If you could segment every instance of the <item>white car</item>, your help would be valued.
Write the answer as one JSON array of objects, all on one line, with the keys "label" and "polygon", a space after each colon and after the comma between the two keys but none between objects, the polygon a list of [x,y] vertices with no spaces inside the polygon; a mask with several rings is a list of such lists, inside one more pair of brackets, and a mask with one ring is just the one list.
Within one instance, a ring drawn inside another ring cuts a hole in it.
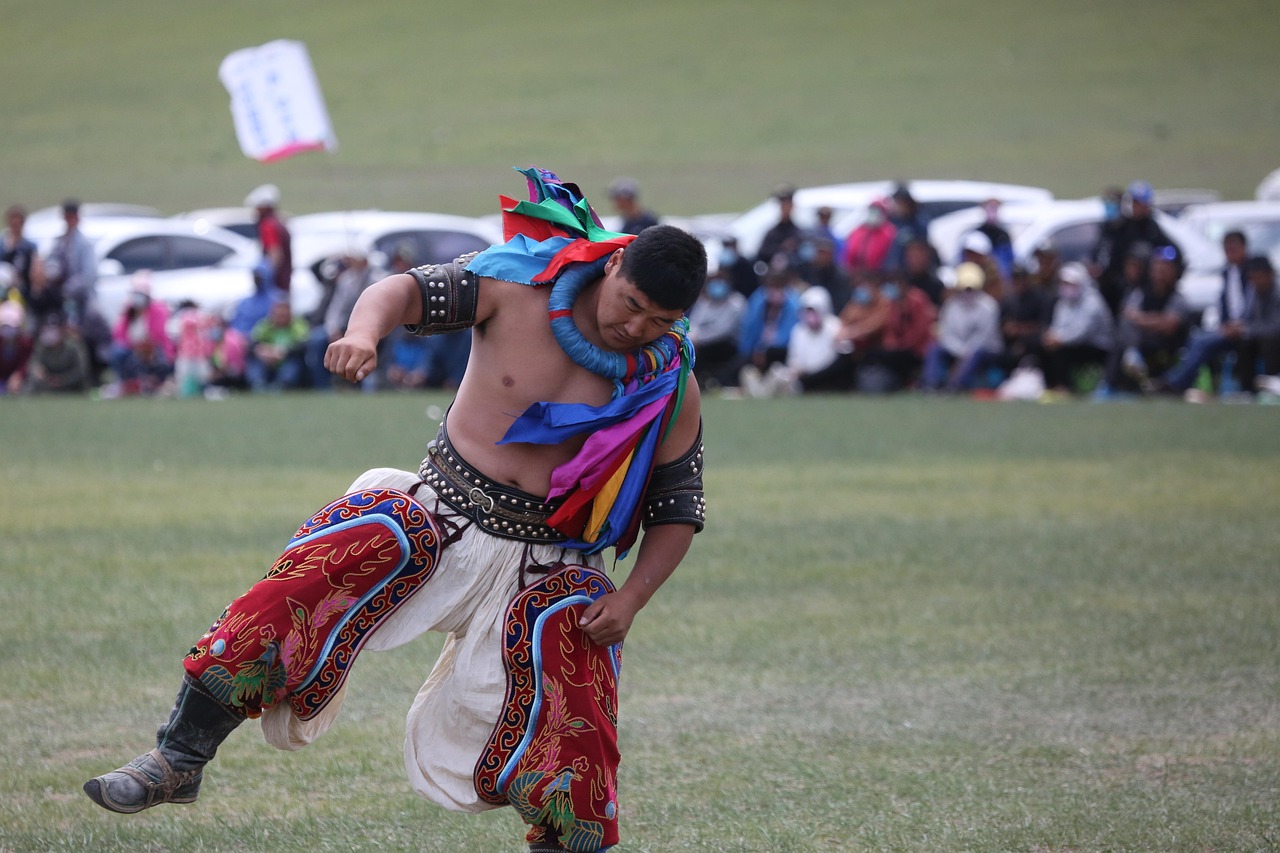
[{"label": "white car", "polygon": [[295,286],[301,278],[309,277],[311,284],[327,284],[332,277],[336,262],[346,253],[359,252],[368,256],[373,266],[384,266],[397,251],[406,250],[415,265],[448,262],[463,254],[484,249],[503,240],[501,225],[494,220],[435,213],[365,210],[320,213],[295,216],[286,221],[292,237]]},{"label": "white car", "polygon": [[1249,255],[1268,255],[1274,264],[1280,264],[1280,201],[1231,201],[1190,205],[1179,215],[1179,221],[1209,241],[1220,244],[1223,236],[1229,231],[1238,230],[1245,233]]},{"label": "white car", "polygon": [[[99,263],[95,305],[109,323],[115,322],[128,297],[135,273],[149,269],[152,297],[172,305],[188,298],[210,312],[224,312],[255,291],[252,269],[262,255],[255,242],[218,227],[160,217],[82,217],[79,230],[93,243]],[[38,223],[37,229],[26,228],[27,235],[37,243],[42,255],[47,257],[57,237],[66,229],[63,223]],[[304,311],[318,302],[318,287],[291,294],[295,310]]]},{"label": "white car", "polygon": [[[900,182],[886,180],[799,188],[793,195],[793,219],[802,230],[817,225],[817,211],[824,206],[833,210],[832,229],[840,237],[846,236],[863,221],[871,201],[892,195]],[[999,199],[1002,203],[1051,201],[1054,195],[1047,189],[1020,185],[960,180],[914,180],[904,182],[927,221],[954,211],[976,206],[991,198]],[[724,236],[736,237],[739,251],[745,257],[754,258],[766,233],[778,220],[778,202],[770,198],[738,216],[726,225]],[[710,258],[718,258],[720,239],[712,238],[706,241]]]},{"label": "white car", "polygon": [[[239,207],[222,207],[220,208],[206,208],[189,211],[175,215],[174,219],[203,223],[207,226],[220,227],[252,240],[257,240],[257,212],[255,208]],[[287,222],[289,216],[283,212],[279,215]]]},{"label": "white car", "polygon": [[[998,221],[1010,234],[1015,262],[1030,263],[1037,247],[1048,244],[1055,249],[1062,262],[1088,262],[1099,236],[1105,210],[1100,198],[1002,205]],[[1220,270],[1225,261],[1220,245],[1206,239],[1175,218],[1159,210],[1152,210],[1155,220],[1182,251],[1187,266],[1179,288],[1194,310],[1203,310],[1216,300],[1221,286]],[[984,222],[984,212],[979,209],[959,211],[940,218],[930,224],[929,237],[944,265],[955,264],[959,258],[961,244],[965,236]]]}]

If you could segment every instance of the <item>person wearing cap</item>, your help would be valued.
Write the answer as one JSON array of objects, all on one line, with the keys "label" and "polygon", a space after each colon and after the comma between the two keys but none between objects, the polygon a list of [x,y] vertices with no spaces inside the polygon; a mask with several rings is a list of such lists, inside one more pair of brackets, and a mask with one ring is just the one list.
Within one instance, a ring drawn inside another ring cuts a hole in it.
[{"label": "person wearing cap", "polygon": [[26,327],[26,312],[19,302],[12,300],[5,300],[0,303],[0,395],[20,392],[25,380],[27,365],[34,347],[34,342]]},{"label": "person wearing cap", "polygon": [[1254,256],[1245,263],[1245,273],[1248,285],[1243,315],[1237,320],[1228,320],[1212,331],[1202,331],[1194,335],[1178,363],[1155,385],[1158,391],[1177,394],[1186,394],[1196,380],[1202,367],[1230,354],[1234,355],[1234,378],[1242,393],[1256,394],[1256,380],[1260,363],[1268,375],[1280,373],[1280,296],[1277,292],[1275,270],[1267,256]]},{"label": "person wearing cap", "polygon": [[760,277],[755,268],[755,263],[749,258],[743,256],[739,250],[737,238],[732,235],[725,235],[721,240],[721,248],[718,258],[718,269],[725,272],[733,289],[745,298],[750,297],[760,285]]},{"label": "person wearing cap", "polygon": [[1154,192],[1150,184],[1143,181],[1134,181],[1129,187],[1125,196],[1128,203],[1128,212],[1122,210],[1114,225],[1102,231],[1092,254],[1097,271],[1098,289],[1113,315],[1117,315],[1125,294],[1123,278],[1125,258],[1136,243],[1144,242],[1151,246],[1173,246],[1181,260],[1181,249],[1154,218]]},{"label": "person wearing cap", "polygon": [[290,288],[292,273],[292,257],[291,234],[276,210],[280,200],[280,190],[273,184],[264,184],[251,191],[245,199],[245,206],[255,209],[257,217],[257,237],[271,273],[268,287],[287,292]]},{"label": "person wearing cap", "polygon": [[638,234],[646,228],[658,224],[658,219],[655,214],[641,206],[639,202],[639,189],[637,183],[629,178],[623,177],[615,180],[609,187],[608,194],[615,208],[622,218],[618,231],[627,234]]},{"label": "person wearing cap", "polygon": [[778,254],[785,254],[791,262],[795,261],[802,229],[793,220],[795,187],[788,185],[781,185],[774,192],[773,197],[778,207],[778,220],[763,236],[755,262],[770,266]]},{"label": "person wearing cap", "polygon": [[958,392],[976,388],[987,369],[998,362],[1003,349],[1000,327],[999,305],[993,297],[984,291],[986,274],[978,264],[965,261],[956,267],[954,292],[945,300],[938,315],[937,334],[925,354],[921,382],[924,390]]},{"label": "person wearing cap", "polygon": [[1114,319],[1109,308],[1098,291],[1083,264],[1072,262],[1063,265],[1058,274],[1057,299],[1054,306],[1050,325],[1042,337],[1040,359],[1047,389],[1069,394],[1084,383],[1085,370],[1091,368],[1102,371],[1114,343]]},{"label": "person wearing cap", "polygon": [[985,282],[984,290],[999,302],[1003,299],[1007,292],[1006,277],[993,254],[993,245],[986,233],[976,229],[967,233],[962,240],[960,263],[967,262],[976,264],[983,269]]},{"label": "person wearing cap", "polygon": [[1161,376],[1174,365],[1187,338],[1193,312],[1177,287],[1183,270],[1172,247],[1163,246],[1149,250],[1147,285],[1134,288],[1126,295],[1118,322],[1116,344],[1108,360],[1106,375],[1107,387],[1110,391],[1135,390],[1146,392],[1153,389],[1153,379]]}]

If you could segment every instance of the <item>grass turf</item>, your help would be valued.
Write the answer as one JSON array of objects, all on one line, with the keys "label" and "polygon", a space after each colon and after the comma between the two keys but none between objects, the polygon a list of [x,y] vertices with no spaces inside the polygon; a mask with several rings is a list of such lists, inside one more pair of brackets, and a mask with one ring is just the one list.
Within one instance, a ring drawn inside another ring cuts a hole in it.
[{"label": "grass turf", "polygon": [[[939,399],[824,397],[790,401],[706,400],[711,523],[680,570],[636,622],[624,657],[622,730],[623,847],[627,851],[884,850],[1268,850],[1280,843],[1280,594],[1275,567],[1280,451],[1275,408],[986,404]],[[403,716],[440,643],[430,637],[393,652],[361,657],[340,723],[316,745],[296,754],[275,753],[248,726],[221,749],[199,803],[122,818],[95,808],[78,785],[145,749],[175,690],[180,656],[225,604],[264,571],[298,522],[368,466],[414,466],[442,397],[337,395],[187,402],[13,399],[0,406],[5,451],[0,470],[0,679],[1,683],[0,850],[518,850],[519,822],[506,810],[471,818],[447,813],[414,797],[399,766]]]}]

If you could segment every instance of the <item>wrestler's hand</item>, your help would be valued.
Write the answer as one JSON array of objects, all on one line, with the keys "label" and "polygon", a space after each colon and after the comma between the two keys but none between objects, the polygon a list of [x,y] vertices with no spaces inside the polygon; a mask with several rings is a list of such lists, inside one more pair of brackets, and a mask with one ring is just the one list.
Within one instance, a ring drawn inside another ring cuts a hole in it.
[{"label": "wrestler's hand", "polygon": [[361,336],[348,334],[336,340],[327,347],[323,364],[330,372],[341,377],[349,382],[359,382],[372,373],[377,365],[377,340],[370,341]]},{"label": "wrestler's hand", "polygon": [[601,596],[585,609],[580,618],[579,625],[593,642],[602,646],[606,646],[621,642],[627,635],[639,606],[631,597],[620,591]]}]

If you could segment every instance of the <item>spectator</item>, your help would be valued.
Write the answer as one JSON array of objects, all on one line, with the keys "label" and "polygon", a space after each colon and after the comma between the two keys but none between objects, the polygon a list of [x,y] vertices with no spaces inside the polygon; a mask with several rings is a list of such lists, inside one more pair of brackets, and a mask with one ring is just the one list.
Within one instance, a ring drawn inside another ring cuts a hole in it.
[{"label": "spectator", "polygon": [[25,310],[19,302],[12,300],[0,301],[0,395],[20,393],[27,375],[28,364],[35,343],[26,328]]},{"label": "spectator", "polygon": [[1148,287],[1131,291],[1126,297],[1118,323],[1116,344],[1108,361],[1106,378],[1109,391],[1153,391],[1152,379],[1160,377],[1175,364],[1187,337],[1192,311],[1177,287],[1182,271],[1175,251],[1170,247],[1158,247],[1152,255]]},{"label": "spectator", "polygon": [[879,272],[885,269],[894,246],[897,229],[890,219],[890,202],[885,199],[876,199],[869,205],[863,222],[850,233],[846,241],[843,259],[843,265],[851,280],[858,280],[861,275],[868,272]]},{"label": "spectator", "polygon": [[209,373],[205,389],[206,398],[222,398],[231,389],[243,390],[248,387],[246,374],[249,340],[220,316],[211,316],[206,331],[209,342]]},{"label": "spectator", "polygon": [[1049,326],[1053,307],[1053,297],[1044,291],[1025,265],[1015,263],[1012,270],[1009,294],[1001,304],[1001,330],[1004,346],[1003,368],[1007,372],[1012,372],[1030,356],[1035,357],[1040,350],[1042,335]]},{"label": "spectator", "polygon": [[92,243],[80,230],[80,206],[78,201],[70,198],[61,205],[66,229],[55,241],[45,264],[45,286],[33,300],[34,309],[41,318],[54,311],[64,311],[71,326],[78,328],[89,313],[90,305],[95,295],[97,276],[97,259]]},{"label": "spectator", "polygon": [[1234,377],[1242,393],[1256,394],[1256,379],[1260,362],[1268,375],[1280,372],[1280,298],[1275,285],[1275,272],[1269,258],[1257,255],[1246,262],[1245,269],[1248,287],[1245,298],[1245,309],[1240,319],[1227,321],[1212,331],[1205,331],[1194,336],[1180,361],[1156,384],[1157,390],[1181,394],[1187,392],[1203,367],[1216,357],[1230,354],[1234,356]]},{"label": "spectator", "polygon": [[1122,210],[1124,191],[1118,186],[1109,186],[1104,189],[1101,196],[1103,207],[1103,217],[1100,226],[1098,239],[1092,250],[1088,270],[1091,276],[1096,280],[1101,279],[1103,273],[1111,264],[1114,247],[1123,223]]},{"label": "spectator", "polygon": [[1142,241],[1151,246],[1173,246],[1178,253],[1178,260],[1182,260],[1181,249],[1163,230],[1153,217],[1154,192],[1149,184],[1136,180],[1130,186],[1127,193],[1129,213],[1121,213],[1113,229],[1104,228],[1093,255],[1101,269],[1098,288],[1112,314],[1116,314],[1124,297],[1123,270],[1124,261],[1132,247]]},{"label": "spectator", "polygon": [[255,326],[250,337],[251,347],[246,366],[246,375],[251,390],[256,392],[295,389],[302,386],[305,373],[304,355],[309,329],[305,319],[293,316],[287,297],[278,296],[272,304],[267,317]]},{"label": "spectator", "polygon": [[695,375],[703,390],[737,385],[739,332],[746,307],[746,298],[732,288],[723,268],[708,277],[705,287],[688,314],[690,325],[689,336],[696,349]]},{"label": "spectator", "polygon": [[832,311],[838,314],[847,302],[850,295],[849,278],[836,260],[836,243],[829,238],[824,236],[807,236],[803,245],[809,247],[809,251],[802,251],[805,262],[800,271],[801,278],[810,285],[817,285],[826,290],[830,300]]},{"label": "spectator", "polygon": [[[322,312],[318,318],[309,321],[310,329],[305,359],[310,386],[319,389],[331,388],[332,379],[323,362],[325,352],[329,344],[343,336],[357,299],[378,276],[365,253],[351,250],[339,260],[337,273]],[[376,388],[377,375],[372,372],[365,382],[371,390]]]},{"label": "spectator", "polygon": [[91,387],[92,379],[88,353],[84,343],[69,325],[64,316],[56,312],[47,315],[40,329],[28,365],[27,388],[34,393],[49,393],[82,392]]},{"label": "spectator", "polygon": [[916,380],[933,337],[933,329],[938,312],[927,294],[919,288],[906,283],[905,277],[898,276],[882,282],[878,294],[888,304],[883,329],[878,341],[863,348],[858,358],[857,389],[866,392],[889,392],[908,387]]},{"label": "spectator", "polygon": [[1062,264],[1060,254],[1055,245],[1047,241],[1035,247],[1032,254],[1033,258],[1030,268],[1033,284],[1037,287],[1051,299],[1056,297],[1058,280]]},{"label": "spectator", "polygon": [[231,313],[229,325],[247,339],[251,336],[258,323],[267,317],[271,306],[277,297],[269,286],[272,274],[268,261],[262,260],[257,263],[253,269],[254,293],[236,303]]},{"label": "spectator", "polygon": [[277,212],[280,196],[279,188],[271,183],[257,187],[245,198],[245,206],[254,208],[257,216],[257,236],[269,274],[266,286],[286,292],[290,289],[292,273],[292,245],[291,234]]},{"label": "spectator", "polygon": [[[7,263],[14,269],[15,279],[10,286],[17,291],[22,301],[33,314],[37,311],[32,300],[34,285],[39,283],[43,289],[44,274],[43,266],[35,243],[24,236],[26,213],[25,209],[17,204],[8,208],[6,215],[7,227],[0,242],[0,263]],[[4,298],[6,294],[0,293],[0,298]]]},{"label": "spectator", "polygon": [[1223,286],[1218,300],[1215,325],[1239,321],[1244,315],[1246,300],[1249,289],[1245,269],[1248,256],[1247,238],[1241,230],[1232,230],[1223,235],[1222,245],[1227,262],[1222,272]]},{"label": "spectator", "polygon": [[628,234],[638,234],[646,228],[658,224],[658,216],[640,205],[638,196],[639,190],[635,180],[623,177],[616,180],[609,187],[609,197],[622,219],[618,231]]},{"label": "spectator", "polygon": [[974,230],[965,235],[962,241],[960,263],[974,263],[983,269],[985,284],[983,289],[999,303],[1005,296],[1005,282],[999,266],[993,256],[993,247],[991,241],[985,233],[979,230]]},{"label": "spectator", "polygon": [[823,205],[816,210],[816,224],[812,230],[812,234],[818,238],[825,238],[831,241],[833,249],[833,254],[836,259],[843,258],[844,241],[835,232],[832,224],[834,216],[834,210],[829,206]]},{"label": "spectator", "polygon": [[929,346],[924,359],[922,385],[927,390],[956,392],[977,387],[982,380],[988,367],[997,364],[1002,351],[998,302],[984,290],[986,274],[978,264],[966,262],[957,265],[955,291],[948,295],[939,312],[937,337]]},{"label": "spectator", "polygon": [[805,377],[801,382],[803,391],[852,391],[856,384],[860,360],[865,350],[879,346],[888,318],[890,303],[881,293],[881,273],[864,272],[860,276],[848,302],[840,313],[833,346],[836,355],[828,366]]},{"label": "spectator", "polygon": [[742,386],[748,396],[757,397],[785,395],[800,392],[807,380],[830,366],[836,357],[835,341],[841,323],[831,312],[830,296],[823,287],[811,286],[799,295],[800,318],[790,334],[785,362],[776,363],[763,373],[750,364],[744,366],[742,372]]},{"label": "spectator", "polygon": [[1082,265],[1077,263],[1064,264],[1059,272],[1058,293],[1049,328],[1042,337],[1040,360],[1047,389],[1061,392],[1084,390],[1090,384],[1085,374],[1088,369],[1102,370],[1114,343],[1114,320],[1108,307]]},{"label": "spectator", "polygon": [[175,348],[168,334],[169,311],[164,304],[151,298],[149,271],[140,271],[133,276],[130,297],[113,327],[110,363],[118,384],[111,391],[117,394],[149,394],[157,392],[172,373]]},{"label": "spectator", "polygon": [[902,278],[902,284],[922,290],[936,308],[942,304],[946,290],[945,286],[934,271],[932,246],[926,241],[916,239],[906,243],[904,248]]},{"label": "spectator", "polygon": [[[906,244],[914,240],[920,240],[928,244],[928,222],[906,184],[899,183],[892,196],[891,220],[896,229],[893,249],[887,263],[888,268],[896,270],[903,267]],[[931,267],[936,268],[939,264],[936,250],[930,244]]]},{"label": "spectator", "polygon": [[756,271],[756,264],[740,254],[736,237],[728,235],[722,238],[722,246],[719,258],[719,269],[727,272],[729,280],[734,290],[748,298],[760,286],[760,278]]},{"label": "spectator", "polygon": [[795,263],[801,229],[793,220],[795,188],[789,185],[782,185],[775,190],[774,198],[778,205],[779,217],[778,222],[767,231],[762,240],[757,256],[756,261],[767,266],[773,263],[776,256],[780,254],[786,255],[789,263]]},{"label": "spectator", "polygon": [[207,315],[191,300],[184,300],[177,308],[169,322],[169,337],[174,343],[174,383],[178,396],[185,399],[203,395],[211,371],[210,356],[212,345],[207,329],[212,319]]},{"label": "spectator", "polygon": [[976,230],[987,238],[991,246],[990,255],[999,270],[1002,281],[1008,282],[1012,275],[1014,259],[1012,241],[1008,231],[1000,224],[999,211],[1001,204],[1000,199],[992,198],[983,203],[984,221]]},{"label": "spectator", "polygon": [[763,374],[772,364],[785,361],[791,333],[799,314],[799,300],[793,285],[794,273],[785,256],[779,256],[777,261],[765,276],[763,286],[748,299],[739,340],[739,356],[743,365],[750,364]]}]

